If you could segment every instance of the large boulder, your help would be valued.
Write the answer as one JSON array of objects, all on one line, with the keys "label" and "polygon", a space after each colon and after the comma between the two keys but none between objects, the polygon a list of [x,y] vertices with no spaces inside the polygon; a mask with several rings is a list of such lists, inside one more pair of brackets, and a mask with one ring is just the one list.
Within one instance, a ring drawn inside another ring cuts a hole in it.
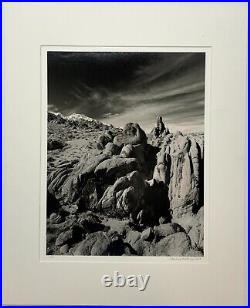
[{"label": "large boulder", "polygon": [[150,227],[144,230],[143,231],[141,234],[141,239],[144,240],[149,241],[154,237],[154,233],[152,228]]},{"label": "large boulder", "polygon": [[187,234],[189,233],[189,232],[196,223],[196,218],[195,214],[191,213],[188,213],[179,217],[173,217],[172,219],[172,223],[176,223],[182,226]]},{"label": "large boulder", "polygon": [[56,168],[49,173],[48,174],[47,182],[48,192],[54,196],[55,197],[60,197],[60,190],[62,186],[65,181],[69,176],[74,169],[75,163],[75,161],[74,161],[69,162],[67,161],[57,166],[57,168]]},{"label": "large boulder", "polygon": [[202,251],[193,249],[191,249],[187,251],[185,255],[187,257],[199,257],[199,258],[204,256],[204,253]]},{"label": "large boulder", "polygon": [[130,158],[136,158],[140,171],[142,171],[146,178],[152,178],[154,167],[156,164],[156,154],[159,149],[158,149],[154,147],[149,144],[138,144],[134,145],[130,144],[125,144],[127,145],[124,145],[120,153],[119,157]]},{"label": "large boulder", "polygon": [[116,232],[118,234],[122,236],[125,236],[126,234],[130,229],[129,220],[122,220],[114,218],[105,218],[102,222],[106,227],[110,229],[110,231]]},{"label": "large boulder", "polygon": [[151,256],[155,254],[154,247],[154,243],[151,243],[145,239],[144,238],[146,232],[142,233],[132,230],[130,232],[129,231],[125,240],[125,243],[129,244],[136,255],[143,256]]},{"label": "large boulder", "polygon": [[123,242],[120,237],[113,237],[108,235],[107,233],[98,231],[100,232],[98,232],[92,233],[87,235],[85,239],[75,247],[72,251],[73,255],[86,255],[99,256],[118,255],[122,255],[124,252],[124,247]]},{"label": "large boulder", "polygon": [[100,154],[98,155],[85,155],[77,164],[71,163],[64,164],[60,166],[48,176],[48,191],[63,203],[75,203],[80,197],[82,193],[82,189],[89,179],[94,177],[94,170],[101,162],[110,157],[108,154]]},{"label": "large boulder", "polygon": [[138,169],[138,163],[136,159],[134,158],[123,158],[115,156],[113,156],[113,157],[102,162],[96,167],[94,173],[97,178],[101,178],[107,181],[108,182],[112,181],[120,177],[125,175],[130,172]]},{"label": "large boulder", "polygon": [[167,224],[162,224],[158,226],[155,226],[154,229],[155,236],[158,238],[160,238],[168,236],[178,232],[185,232],[185,230],[179,225],[175,223],[165,223]]},{"label": "large boulder", "polygon": [[111,142],[108,142],[105,146],[104,151],[103,149],[103,154],[105,154],[111,157],[112,155],[116,155],[119,154],[120,150],[120,148],[118,146]]},{"label": "large boulder", "polygon": [[155,248],[155,255],[158,256],[183,256],[190,250],[191,246],[191,242],[189,237],[186,233],[182,232],[178,232],[163,238],[158,242],[156,243]]},{"label": "large boulder", "polygon": [[132,245],[141,238],[141,233],[139,231],[131,230],[127,233],[126,240],[126,242]]},{"label": "large boulder", "polygon": [[201,170],[203,162],[201,159],[201,151],[198,144],[193,137],[184,136],[180,133],[177,133],[172,139],[165,141],[160,151],[157,156],[157,164],[154,171],[154,179],[159,182],[164,182],[168,190],[168,196],[173,217],[180,217],[188,213],[195,213],[203,203],[201,191],[202,187],[202,182],[200,168]]},{"label": "large boulder", "polygon": [[84,233],[84,231],[80,225],[76,224],[74,224],[67,230],[62,231],[57,237],[55,242],[55,246],[61,246],[65,244],[71,244],[75,242],[77,242],[81,240]]},{"label": "large boulder", "polygon": [[132,156],[133,154],[133,146],[130,144],[126,144],[128,145],[124,145],[121,151],[119,156],[122,157],[126,158],[130,158],[134,156]]},{"label": "large boulder", "polygon": [[[101,241],[107,243],[107,242],[110,243],[109,239],[108,238],[105,234],[105,233],[100,231],[98,232],[92,233],[87,235],[85,239],[74,247],[73,252],[72,250],[73,255],[91,255],[91,251],[95,243]],[[103,250],[102,254],[107,255],[108,254],[107,249],[107,248]]]},{"label": "large boulder", "polygon": [[100,154],[95,156],[91,156],[86,159],[85,158],[79,162],[77,166],[74,169],[72,173],[76,174],[80,179],[88,177],[90,174],[91,176],[93,175],[96,168],[99,164],[108,159],[109,159],[110,156],[106,154]]},{"label": "large boulder", "polygon": [[147,137],[145,133],[137,123],[129,123],[125,125],[125,126],[122,134],[116,136],[113,141],[116,145],[120,146],[120,147],[127,144],[135,145],[142,144],[146,144],[147,142]]},{"label": "large boulder", "polygon": [[62,255],[66,255],[68,253],[69,249],[69,245],[67,244],[65,244],[59,248],[59,253]]},{"label": "large boulder", "polygon": [[141,175],[138,171],[134,171],[127,175],[118,179],[113,185],[107,188],[103,195],[98,204],[98,208],[103,212],[115,215],[119,215],[121,217],[127,217],[130,213],[136,214],[142,207],[142,202],[144,194],[145,188],[145,183]]},{"label": "large boulder", "polygon": [[84,212],[80,214],[78,218],[78,223],[84,231],[85,234],[104,230],[105,228],[106,227],[102,224],[100,219],[95,215],[91,213],[86,212]]},{"label": "large boulder", "polygon": [[98,137],[97,144],[97,148],[101,150],[105,148],[105,147],[108,143],[112,142],[114,137],[112,132],[109,130],[108,130],[102,134]]}]

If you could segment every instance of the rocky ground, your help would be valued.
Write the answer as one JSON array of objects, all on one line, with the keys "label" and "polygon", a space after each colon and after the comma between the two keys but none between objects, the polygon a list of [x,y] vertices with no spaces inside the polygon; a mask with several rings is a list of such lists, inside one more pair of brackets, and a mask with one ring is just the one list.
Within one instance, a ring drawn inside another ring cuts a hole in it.
[{"label": "rocky ground", "polygon": [[137,123],[128,123],[123,129],[115,128],[86,117],[78,115],[67,117],[58,114],[48,113],[48,156],[47,179],[47,255],[113,255],[182,256],[199,257],[204,255],[203,168],[204,139],[202,134],[196,134],[184,135],[180,132],[172,134],[164,124],[160,116],[157,120],[156,125],[148,137]]}]

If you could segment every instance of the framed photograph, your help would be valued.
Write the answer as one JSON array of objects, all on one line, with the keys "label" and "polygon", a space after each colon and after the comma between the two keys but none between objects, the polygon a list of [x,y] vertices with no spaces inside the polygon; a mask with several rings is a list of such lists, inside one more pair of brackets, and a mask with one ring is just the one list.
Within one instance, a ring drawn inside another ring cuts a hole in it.
[{"label": "framed photograph", "polygon": [[46,246],[41,252],[47,255],[72,256],[133,256],[204,257],[204,133],[205,111],[205,75],[209,76],[209,51],[205,49],[179,48],[98,48],[50,47],[42,46],[42,53],[42,78],[45,102],[41,104],[45,111],[41,123],[47,123],[47,137],[40,152],[48,154],[41,157],[47,158],[46,169],[41,173],[48,176],[41,181],[48,186],[42,194],[47,199],[41,203],[41,220],[46,220],[46,231],[42,230],[41,240]]},{"label": "framed photograph", "polygon": [[247,6],[243,3],[212,4],[136,3],[49,3],[29,4],[5,3],[3,12],[4,20],[4,191],[3,217],[4,227],[4,304],[27,305],[246,305],[247,301],[247,209],[246,146],[247,116]]}]

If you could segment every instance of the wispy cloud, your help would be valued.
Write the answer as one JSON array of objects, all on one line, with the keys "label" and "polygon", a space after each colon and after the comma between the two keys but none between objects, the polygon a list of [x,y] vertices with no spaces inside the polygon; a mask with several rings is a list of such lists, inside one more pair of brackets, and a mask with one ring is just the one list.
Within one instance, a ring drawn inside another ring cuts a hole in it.
[{"label": "wispy cloud", "polygon": [[[55,101],[50,103],[50,109],[57,108],[63,113],[68,114],[75,112],[82,113],[100,120],[120,127],[125,125],[128,122],[138,122],[146,131],[150,131],[154,127],[156,116],[160,114],[172,130],[203,130],[204,126],[204,97],[205,61],[204,54],[186,53],[170,54],[163,53],[151,56],[151,53],[143,56],[148,60],[138,65],[134,65],[130,75],[123,79],[121,77],[126,71],[126,66],[119,66],[119,72],[117,66],[112,61],[113,58],[119,62],[116,56],[112,58],[111,54],[103,60],[100,53],[96,62],[101,61],[105,61],[105,68],[102,63],[101,67],[96,66],[93,69],[92,74],[102,74],[108,78],[110,72],[110,78],[114,83],[106,87],[104,82],[94,82],[92,85],[88,84],[88,76],[92,79],[90,64],[87,76],[83,68],[82,75],[78,72],[77,77],[68,87],[64,99],[59,103]],[[76,58],[68,56],[73,64]],[[116,73],[119,78],[119,83],[114,79]],[[132,59],[133,55],[130,54],[128,59]]]}]

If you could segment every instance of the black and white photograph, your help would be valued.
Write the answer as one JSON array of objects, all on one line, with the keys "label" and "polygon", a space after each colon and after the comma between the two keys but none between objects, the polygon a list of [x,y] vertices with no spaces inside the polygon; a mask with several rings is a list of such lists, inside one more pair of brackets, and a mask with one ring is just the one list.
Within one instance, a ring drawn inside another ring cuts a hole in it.
[{"label": "black and white photograph", "polygon": [[108,51],[47,51],[47,194],[46,217],[46,254],[61,256],[154,256],[200,258],[205,256],[204,217],[204,168],[205,84],[205,73],[206,53],[198,51],[192,52]]},{"label": "black and white photograph", "polygon": [[247,45],[248,5],[240,2],[222,3],[98,2],[38,2],[4,2],[2,6],[3,25],[2,90],[3,115],[2,186],[2,260],[2,306],[70,306],[146,306],[191,307],[244,306],[248,305],[248,147],[247,137],[248,119],[248,50]]}]

